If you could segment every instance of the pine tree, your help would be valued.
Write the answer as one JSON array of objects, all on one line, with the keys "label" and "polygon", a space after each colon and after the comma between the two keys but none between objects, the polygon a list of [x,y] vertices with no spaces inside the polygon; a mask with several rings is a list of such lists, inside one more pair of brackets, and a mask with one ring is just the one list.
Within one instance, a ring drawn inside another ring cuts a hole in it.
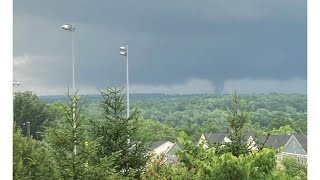
[{"label": "pine tree", "polygon": [[59,177],[62,179],[71,179],[75,180],[86,179],[108,179],[116,177],[116,173],[112,166],[112,157],[106,156],[95,160],[98,150],[98,145],[97,141],[89,138],[90,136],[89,132],[84,127],[85,116],[82,115],[82,110],[83,100],[76,96],[76,94],[72,96],[68,95],[70,101],[68,106],[64,106],[65,112],[63,120],[59,122],[53,127],[48,127],[45,132],[45,139],[51,146],[55,154],[54,158],[58,165]]},{"label": "pine tree", "polygon": [[101,104],[103,108],[103,121],[92,120],[92,130],[94,135],[93,137],[99,141],[98,158],[102,158],[106,156],[115,156],[114,166],[116,167],[117,171],[121,172],[125,176],[129,176],[135,174],[135,178],[139,177],[145,165],[147,160],[145,147],[144,142],[134,142],[132,138],[137,132],[138,128],[137,124],[138,118],[138,113],[136,109],[131,113],[129,117],[126,117],[126,105],[123,99],[125,94],[122,93],[122,89],[107,88],[105,92],[100,91],[103,98],[103,100]]},{"label": "pine tree", "polygon": [[[250,148],[256,145],[260,146],[259,150],[264,148],[264,144],[267,140],[270,134],[268,134],[266,139],[265,142],[260,142],[258,138],[257,138],[255,134],[251,134],[253,135],[252,140],[254,141],[248,141],[248,140],[245,136],[245,127],[246,125],[249,121],[249,115],[246,109],[246,101],[243,99],[238,97],[235,90],[235,92],[231,95],[232,99],[232,101],[231,108],[227,107],[228,109],[229,114],[227,118],[229,124],[228,135],[227,137],[231,140],[228,142],[216,143],[212,145],[216,148],[216,152],[219,156],[219,154],[224,154],[228,152],[231,152],[234,156],[238,157],[241,155],[247,155],[253,150]],[[252,144],[254,142],[257,144]]]}]

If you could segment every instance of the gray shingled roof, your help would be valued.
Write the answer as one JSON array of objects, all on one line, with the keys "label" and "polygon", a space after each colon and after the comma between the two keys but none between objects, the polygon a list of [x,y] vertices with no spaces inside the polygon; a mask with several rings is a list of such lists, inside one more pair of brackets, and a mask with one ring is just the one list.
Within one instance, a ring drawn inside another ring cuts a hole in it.
[{"label": "gray shingled roof", "polygon": [[265,147],[267,147],[277,149],[284,146],[288,141],[292,135],[270,135],[267,140],[266,142],[266,138],[267,136],[265,135],[263,136],[257,136],[258,140],[261,144],[257,145],[259,146],[257,147],[261,147],[262,142],[263,144],[265,141]]},{"label": "gray shingled roof", "polygon": [[[307,152],[307,138],[305,135],[297,133],[290,135],[270,135],[268,139],[265,144],[265,147],[269,147],[272,148],[277,149],[284,146],[288,141],[292,135],[294,135],[301,145],[306,152]],[[209,143],[221,143],[223,140],[228,134],[229,133],[203,133],[203,134]],[[253,137],[257,144],[259,141],[258,147],[261,147],[261,144],[265,142],[267,136],[265,135],[260,135],[256,137],[259,138],[255,140],[255,137],[253,133],[245,133],[245,139],[247,139],[251,136]]]},{"label": "gray shingled roof", "polygon": [[205,138],[206,138],[209,143],[221,143],[223,140],[228,134],[229,133],[204,133]]}]

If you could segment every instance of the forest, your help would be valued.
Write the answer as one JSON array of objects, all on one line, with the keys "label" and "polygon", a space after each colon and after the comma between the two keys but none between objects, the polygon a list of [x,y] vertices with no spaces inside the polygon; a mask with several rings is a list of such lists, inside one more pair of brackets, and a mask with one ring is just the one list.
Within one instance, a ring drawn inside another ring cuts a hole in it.
[{"label": "forest", "polygon": [[[126,111],[125,94],[122,89],[114,89],[108,88],[99,95],[89,96],[72,95],[39,97],[31,92],[16,92],[14,98],[14,145],[13,149],[14,179],[211,179],[215,176],[215,179],[306,179],[306,167],[302,167],[290,158],[285,159],[281,168],[276,165],[275,154],[281,150],[263,148],[257,152],[247,150],[239,152],[246,148],[235,140],[229,145],[238,149],[235,153],[234,148],[225,148],[224,153],[218,153],[219,146],[213,145],[207,150],[195,145],[202,133],[209,132],[232,132],[236,129],[240,129],[241,133],[234,135],[242,137],[244,132],[252,132],[256,134],[285,134],[298,133],[307,134],[307,96],[303,94],[267,94],[193,95],[135,94],[130,96],[130,116],[126,118]],[[168,140],[180,143],[184,148],[176,153],[180,163],[168,165],[159,160],[151,162],[148,153],[148,148],[155,142],[161,140]],[[26,122],[30,122],[30,132],[31,138],[27,137],[27,129]],[[231,123],[230,118],[243,123]]]},{"label": "forest", "polygon": [[[131,99],[130,110],[137,109],[140,113],[142,126],[148,129],[153,129],[157,130],[158,134],[153,134],[153,131],[145,136],[147,141],[170,140],[174,140],[180,131],[184,131],[193,141],[197,141],[201,134],[205,132],[223,132],[227,131],[228,126],[227,122],[228,108],[232,104],[230,95],[175,95],[153,94],[134,94]],[[264,134],[268,132],[272,134],[289,134],[294,132],[307,134],[307,96],[303,94],[282,94],[270,93],[272,94],[244,95],[239,95],[246,100],[246,106],[249,116],[250,121],[245,128],[247,131],[254,132],[258,134]],[[100,104],[101,96],[93,95],[86,97],[85,110],[89,118],[98,119],[101,117],[101,108]],[[41,99],[50,106],[55,107],[58,102],[67,102],[64,96],[56,97],[42,97]]]}]

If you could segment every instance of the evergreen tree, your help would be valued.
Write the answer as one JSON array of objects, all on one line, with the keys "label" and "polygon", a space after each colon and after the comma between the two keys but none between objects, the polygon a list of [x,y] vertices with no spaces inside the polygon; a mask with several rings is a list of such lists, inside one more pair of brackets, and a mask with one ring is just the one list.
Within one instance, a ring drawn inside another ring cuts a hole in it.
[{"label": "evergreen tree", "polygon": [[248,116],[248,112],[247,114],[244,104],[245,106],[245,101],[237,96],[236,91],[232,96],[232,101],[231,108],[228,108],[229,112],[229,116],[227,118],[229,125],[229,127],[228,131],[229,135],[227,136],[230,140],[230,142],[225,142],[213,144],[216,149],[216,153],[219,154],[223,154],[229,152],[231,152],[234,156],[238,157],[242,154],[246,155],[250,152],[250,148],[248,147],[252,144],[247,144],[247,139],[245,139],[244,134],[244,128],[246,124],[249,121]]},{"label": "evergreen tree", "polygon": [[59,178],[64,179],[71,179],[75,180],[86,179],[111,179],[117,176],[113,167],[113,159],[109,156],[105,156],[95,160],[98,150],[98,145],[97,141],[89,138],[90,136],[89,132],[83,126],[85,116],[82,115],[82,100],[75,95],[71,96],[68,95],[70,102],[68,106],[64,106],[65,110],[64,118],[53,127],[48,127],[45,132],[45,139],[51,146],[54,152],[54,158],[58,165],[57,168],[59,172]]},{"label": "evergreen tree", "polygon": [[138,126],[137,122],[138,120],[138,114],[137,110],[132,111],[129,117],[126,117],[126,105],[123,99],[125,94],[122,93],[122,89],[107,88],[105,92],[100,91],[103,98],[103,100],[101,104],[103,109],[103,115],[104,119],[102,121],[92,120],[92,130],[94,139],[98,139],[99,143],[98,155],[97,158],[116,155],[116,160],[115,158],[114,165],[119,173],[120,171],[124,176],[128,176],[134,174],[137,179],[139,177],[146,163],[147,159],[146,154],[146,149],[143,141],[134,142],[132,138],[136,135]]}]

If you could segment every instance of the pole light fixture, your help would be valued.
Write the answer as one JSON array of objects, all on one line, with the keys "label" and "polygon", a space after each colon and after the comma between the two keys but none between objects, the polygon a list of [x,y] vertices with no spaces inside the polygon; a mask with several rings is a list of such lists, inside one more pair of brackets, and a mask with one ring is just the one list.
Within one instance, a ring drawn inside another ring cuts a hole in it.
[{"label": "pole light fixture", "polygon": [[20,85],[20,82],[13,81],[13,83],[14,87],[16,85]]},{"label": "pole light fixture", "polygon": [[126,92],[127,96],[127,118],[129,118],[129,76],[128,61],[128,45],[124,46],[121,46],[120,49],[120,55],[125,56],[126,58],[126,72],[127,86],[126,84],[127,88],[127,94]]},{"label": "pole light fixture", "polygon": [[13,97],[15,97],[14,87],[17,86],[21,85],[19,84],[21,83],[17,81],[13,81]]},{"label": "pole light fixture", "polygon": [[121,50],[120,54],[123,56],[126,56],[126,52],[122,52]]},{"label": "pole light fixture", "polygon": [[74,94],[75,92],[75,67],[74,52],[74,36],[75,26],[70,24],[64,24],[66,25],[62,25],[61,28],[64,30],[73,32],[72,33],[72,90]]},{"label": "pole light fixture", "polygon": [[[75,92],[75,66],[74,49],[74,36],[75,26],[71,24],[66,24],[61,26],[61,27],[63,30],[70,31],[72,34],[72,94],[76,93]],[[72,103],[72,112],[73,128],[75,131],[76,127],[76,107],[75,98],[73,98]],[[76,141],[75,139],[74,144],[74,152],[75,156],[77,154]],[[76,135],[75,133],[73,138],[76,139]]]},{"label": "pole light fixture", "polygon": [[75,27],[73,25],[69,24],[64,24],[66,25],[62,25],[61,28],[68,31],[75,31]]}]

